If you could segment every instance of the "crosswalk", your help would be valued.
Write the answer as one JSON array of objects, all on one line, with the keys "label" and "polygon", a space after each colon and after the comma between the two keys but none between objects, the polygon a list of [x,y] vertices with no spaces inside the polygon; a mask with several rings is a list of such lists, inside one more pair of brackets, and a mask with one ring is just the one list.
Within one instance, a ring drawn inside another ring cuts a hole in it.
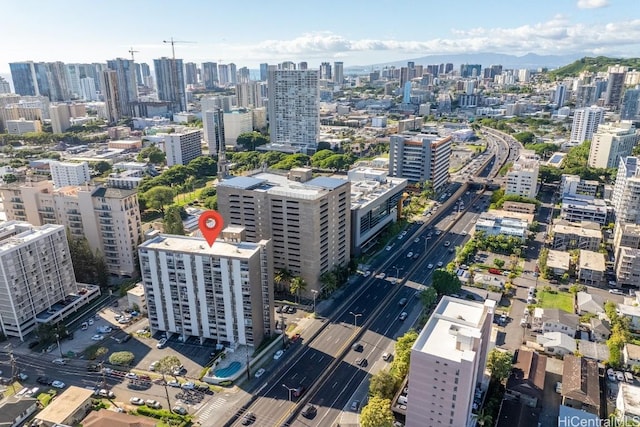
[{"label": "crosswalk", "polygon": [[218,398],[213,399],[210,403],[201,409],[197,414],[200,423],[204,425],[204,423],[212,414],[214,410],[221,408],[226,404],[227,400],[221,397],[216,397]]}]

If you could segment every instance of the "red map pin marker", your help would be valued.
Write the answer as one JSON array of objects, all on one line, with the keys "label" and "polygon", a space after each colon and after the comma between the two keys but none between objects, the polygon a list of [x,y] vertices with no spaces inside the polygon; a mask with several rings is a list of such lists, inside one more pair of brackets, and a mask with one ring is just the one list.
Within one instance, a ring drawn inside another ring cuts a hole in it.
[{"label": "red map pin marker", "polygon": [[[209,210],[202,213],[199,218],[199,228],[202,234],[205,238],[209,245],[212,246],[223,227],[224,222],[222,217],[217,211]],[[213,226],[210,226],[210,221],[214,222]]]}]

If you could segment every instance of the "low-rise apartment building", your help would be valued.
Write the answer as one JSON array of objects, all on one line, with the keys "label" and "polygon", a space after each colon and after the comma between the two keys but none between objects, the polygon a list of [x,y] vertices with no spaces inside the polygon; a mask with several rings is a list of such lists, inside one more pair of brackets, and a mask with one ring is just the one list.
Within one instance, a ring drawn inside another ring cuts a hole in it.
[{"label": "low-rise apartment building", "polygon": [[581,249],[593,251],[599,250],[602,242],[602,232],[599,224],[591,222],[572,223],[561,220],[554,224],[552,231],[553,237],[552,248],[556,250],[566,251],[574,249]]},{"label": "low-rise apartment building", "polygon": [[609,216],[609,209],[604,200],[595,198],[590,196],[574,195],[569,195],[562,198],[561,211],[560,217],[564,220],[571,222],[578,222],[587,221],[594,222],[603,226],[608,223]]},{"label": "low-rise apartment building", "polygon": [[528,231],[528,222],[524,220],[516,218],[510,218],[495,216],[490,213],[482,213],[475,224],[475,233],[481,232],[488,236],[493,236],[502,235],[516,237],[523,240],[526,238]]},{"label": "low-rise apartment building", "polygon": [[604,283],[606,270],[605,255],[598,252],[584,250],[580,250],[577,269],[579,282],[589,285],[600,285]]}]

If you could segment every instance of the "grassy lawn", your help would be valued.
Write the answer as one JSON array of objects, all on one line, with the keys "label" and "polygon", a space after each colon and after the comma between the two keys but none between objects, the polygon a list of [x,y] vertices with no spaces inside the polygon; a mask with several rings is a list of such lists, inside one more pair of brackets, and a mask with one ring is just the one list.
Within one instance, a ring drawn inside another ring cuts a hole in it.
[{"label": "grassy lawn", "polygon": [[553,293],[540,290],[538,293],[538,302],[537,306],[544,308],[557,308],[570,313],[574,313],[574,299],[573,295],[567,292],[561,292]]}]

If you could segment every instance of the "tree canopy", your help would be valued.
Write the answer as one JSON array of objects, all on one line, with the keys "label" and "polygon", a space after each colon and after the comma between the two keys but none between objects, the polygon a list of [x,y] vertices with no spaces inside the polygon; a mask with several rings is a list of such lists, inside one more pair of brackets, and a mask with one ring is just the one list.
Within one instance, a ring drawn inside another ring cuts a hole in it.
[{"label": "tree canopy", "polygon": [[184,225],[183,225],[181,212],[183,208],[177,205],[173,204],[167,208],[164,214],[163,225],[163,229],[165,234],[181,235],[185,235]]},{"label": "tree canopy", "polygon": [[493,379],[502,384],[510,375],[512,366],[513,354],[494,348],[489,353],[487,359],[486,368],[490,371],[492,379]]},{"label": "tree canopy", "polygon": [[137,160],[141,162],[147,160],[151,163],[156,164],[160,164],[164,163],[166,159],[166,155],[161,149],[154,145],[150,146],[144,148],[138,153]]},{"label": "tree canopy", "polygon": [[109,363],[113,365],[124,366],[130,366],[133,361],[135,357],[133,353],[128,351],[123,351],[117,352],[112,353],[109,357]]},{"label": "tree canopy", "polygon": [[448,295],[456,293],[460,291],[462,284],[460,280],[455,273],[452,273],[442,269],[438,269],[433,272],[433,287],[439,295]]},{"label": "tree canopy", "polygon": [[382,370],[376,374],[371,377],[369,387],[369,395],[386,399],[390,399],[394,396],[396,388],[397,380],[390,372],[386,370]]},{"label": "tree canopy", "polygon": [[362,410],[360,416],[360,425],[363,427],[393,427],[394,420],[394,416],[391,410],[391,403],[390,399],[385,399],[378,397],[371,397],[368,403]]},{"label": "tree canopy", "polygon": [[148,207],[164,212],[164,207],[172,203],[175,193],[173,189],[169,187],[165,186],[158,186],[151,189],[142,194],[142,198],[143,197]]},{"label": "tree canopy", "polygon": [[250,132],[246,132],[239,135],[237,139],[237,144],[242,146],[246,150],[251,151],[255,151],[256,147],[262,145],[268,144],[270,141],[269,137],[261,134],[262,133],[255,131]]}]

